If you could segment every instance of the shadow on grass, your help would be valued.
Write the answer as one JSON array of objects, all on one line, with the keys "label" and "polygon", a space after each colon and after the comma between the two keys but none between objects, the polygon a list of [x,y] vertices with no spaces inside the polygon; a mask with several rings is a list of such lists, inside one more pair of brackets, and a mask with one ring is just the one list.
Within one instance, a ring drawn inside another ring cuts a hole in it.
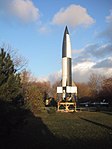
[{"label": "shadow on grass", "polygon": [[56,141],[55,142],[55,138],[53,135],[49,130],[45,124],[43,123],[41,118],[39,117],[35,117],[32,113],[31,111],[16,107],[8,103],[4,102],[0,103],[0,149],[11,149],[9,148],[16,149],[37,149],[38,147],[41,148],[45,149],[46,148],[53,148],[54,145]]},{"label": "shadow on grass", "polygon": [[91,123],[96,125],[99,126],[100,126],[109,130],[112,130],[112,127],[110,127],[106,125],[96,122],[90,120],[80,117],[79,118],[81,119]]},{"label": "shadow on grass", "polygon": [[99,112],[109,115],[111,115],[112,117],[112,112],[102,111]]},{"label": "shadow on grass", "polygon": [[53,134],[43,122],[41,118],[42,117],[35,117],[31,111],[23,108],[16,107],[13,105],[9,103],[5,102],[0,102],[0,149],[36,149],[40,148],[45,149],[51,149],[64,148],[66,149],[66,146],[69,145],[69,141],[66,139],[60,139],[54,136]]},{"label": "shadow on grass", "polygon": [[91,149],[97,149],[99,145],[103,149],[105,149],[106,146],[102,147],[102,145],[100,145],[102,141],[92,140],[87,139],[83,138],[83,139],[78,138],[72,139],[74,138],[68,139],[63,137],[59,138],[53,135],[53,134],[43,122],[41,118],[39,117],[35,117],[32,113],[31,111],[16,107],[8,103],[1,102],[3,103],[0,103],[0,149],[36,149],[40,148],[45,149],[70,149],[84,149],[82,148]]}]

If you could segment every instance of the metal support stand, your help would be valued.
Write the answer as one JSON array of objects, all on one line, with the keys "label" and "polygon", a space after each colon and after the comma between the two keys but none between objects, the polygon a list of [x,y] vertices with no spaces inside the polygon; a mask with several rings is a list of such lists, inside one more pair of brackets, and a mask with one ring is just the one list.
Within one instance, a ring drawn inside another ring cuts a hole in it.
[{"label": "metal support stand", "polygon": [[69,102],[65,102],[61,101],[62,102],[58,102],[58,107],[57,111],[60,112],[76,112],[76,102],[71,102],[73,101]]}]

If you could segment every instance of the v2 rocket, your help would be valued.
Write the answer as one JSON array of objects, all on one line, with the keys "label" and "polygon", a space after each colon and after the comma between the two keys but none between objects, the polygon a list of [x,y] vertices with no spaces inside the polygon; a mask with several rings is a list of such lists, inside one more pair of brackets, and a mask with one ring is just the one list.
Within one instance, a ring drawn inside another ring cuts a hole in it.
[{"label": "v2 rocket", "polygon": [[77,94],[77,88],[73,82],[72,79],[72,57],[71,46],[70,37],[67,26],[66,26],[63,39],[62,50],[62,81],[61,85],[63,86],[57,87],[57,93],[61,93],[62,95],[62,99],[64,100],[65,98],[65,101],[67,97],[70,97],[71,99],[72,94]]}]

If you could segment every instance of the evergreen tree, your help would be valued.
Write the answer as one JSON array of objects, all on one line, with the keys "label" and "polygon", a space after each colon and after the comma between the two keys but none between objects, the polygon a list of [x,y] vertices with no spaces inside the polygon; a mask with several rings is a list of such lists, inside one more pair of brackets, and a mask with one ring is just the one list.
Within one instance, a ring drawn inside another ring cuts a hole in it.
[{"label": "evergreen tree", "polygon": [[1,49],[0,54],[0,100],[9,101],[15,101],[20,100],[18,101],[22,100],[19,98],[22,98],[22,90],[21,86],[20,77],[18,73],[17,74],[15,67],[14,69],[14,64],[10,56],[10,54],[5,52],[4,49]]}]

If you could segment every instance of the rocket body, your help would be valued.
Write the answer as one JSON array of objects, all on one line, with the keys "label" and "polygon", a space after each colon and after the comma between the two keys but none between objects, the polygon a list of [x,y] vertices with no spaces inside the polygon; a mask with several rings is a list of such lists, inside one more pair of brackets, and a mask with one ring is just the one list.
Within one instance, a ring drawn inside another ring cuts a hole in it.
[{"label": "rocket body", "polygon": [[66,26],[63,39],[62,52],[62,87],[69,86],[73,85],[72,84],[72,75],[71,70],[72,72],[71,67],[71,47],[70,38],[67,27]]},{"label": "rocket body", "polygon": [[72,75],[72,61],[71,46],[70,37],[67,26],[66,26],[63,38],[62,51],[62,82],[61,87],[57,87],[57,93],[62,93],[62,98],[65,99],[67,98],[68,95],[70,97],[72,93],[78,94],[77,93],[77,87],[75,86],[73,86]]}]

